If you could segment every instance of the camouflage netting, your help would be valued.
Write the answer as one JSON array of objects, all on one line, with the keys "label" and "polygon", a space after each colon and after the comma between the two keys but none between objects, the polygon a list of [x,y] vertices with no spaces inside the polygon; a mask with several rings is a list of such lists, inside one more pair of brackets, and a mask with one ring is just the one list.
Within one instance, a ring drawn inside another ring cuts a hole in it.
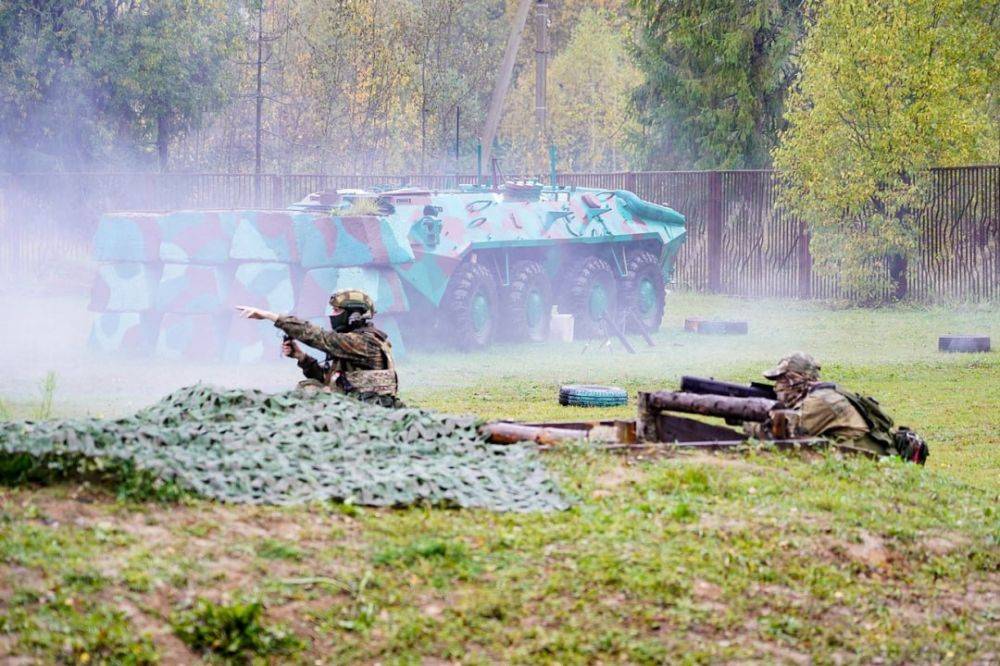
[{"label": "camouflage netting", "polygon": [[80,459],[129,464],[203,496],[227,502],[289,504],[321,500],[337,500],[377,506],[401,506],[419,503],[510,511],[561,510],[569,505],[540,461],[533,444],[495,445],[487,443],[478,431],[474,418],[450,416],[417,409],[385,409],[335,395],[227,390],[201,385],[182,389],[128,418],[114,420],[88,419],[0,423],[0,453],[29,454],[50,464],[71,466]]}]

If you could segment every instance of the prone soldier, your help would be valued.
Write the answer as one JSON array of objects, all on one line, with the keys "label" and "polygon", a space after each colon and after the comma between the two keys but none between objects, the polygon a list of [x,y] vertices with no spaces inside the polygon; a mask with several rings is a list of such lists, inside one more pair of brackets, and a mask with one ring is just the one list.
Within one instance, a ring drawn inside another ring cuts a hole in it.
[{"label": "prone soldier", "polygon": [[[331,315],[330,320],[332,331],[327,331],[304,320],[288,315],[283,315],[247,306],[237,308],[245,318],[269,320],[286,335],[281,348],[286,356],[295,359],[307,379],[299,383],[300,388],[341,392],[363,401],[387,407],[399,407],[403,404],[397,397],[398,379],[387,334],[374,326],[372,319],[375,313],[374,303],[368,295],[358,290],[341,290],[330,296]],[[323,363],[301,350],[298,341],[327,354]]]},{"label": "prone soldier", "polygon": [[779,404],[771,413],[771,419],[764,423],[746,423],[744,428],[748,435],[759,438],[774,436],[776,431],[786,437],[823,437],[836,440],[879,456],[896,454],[906,460],[923,464],[928,454],[927,444],[917,434],[905,427],[893,431],[893,421],[882,409],[877,400],[847,391],[832,383],[820,381],[819,372],[821,367],[811,355],[801,352],[796,352],[782,359],[777,366],[764,372],[763,376],[774,381],[774,388]]}]

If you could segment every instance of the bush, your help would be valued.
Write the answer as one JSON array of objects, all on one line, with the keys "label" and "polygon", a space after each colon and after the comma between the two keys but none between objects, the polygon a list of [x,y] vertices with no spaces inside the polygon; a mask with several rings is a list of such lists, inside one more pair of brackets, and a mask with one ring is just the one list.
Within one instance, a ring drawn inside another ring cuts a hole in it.
[{"label": "bush", "polygon": [[374,565],[392,565],[396,564],[411,565],[421,560],[432,560],[455,564],[464,563],[468,558],[468,552],[464,544],[460,542],[435,539],[420,539],[401,547],[390,547],[376,553],[373,558]]},{"label": "bush", "polygon": [[259,600],[228,604],[218,604],[200,597],[192,608],[174,613],[171,620],[175,634],[192,649],[234,659],[247,660],[252,656],[285,653],[301,647],[301,640],[285,628],[265,626],[262,621],[263,605]]}]

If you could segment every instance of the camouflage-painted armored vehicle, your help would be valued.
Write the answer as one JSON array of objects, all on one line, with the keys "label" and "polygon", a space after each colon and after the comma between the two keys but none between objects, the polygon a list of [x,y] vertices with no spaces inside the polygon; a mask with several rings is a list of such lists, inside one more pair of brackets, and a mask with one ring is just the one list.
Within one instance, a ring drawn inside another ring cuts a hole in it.
[{"label": "camouflage-painted armored vehicle", "polygon": [[231,306],[245,303],[323,321],[327,294],[339,288],[361,288],[374,295],[381,322],[398,343],[429,333],[465,349],[485,347],[495,340],[534,341],[546,339],[553,307],[573,315],[577,339],[604,334],[607,318],[630,328],[658,329],[664,310],[665,283],[685,233],[684,217],[670,208],[644,201],[630,192],[510,182],[496,189],[473,186],[434,191],[410,188],[380,192],[349,190],[314,193],[285,211],[184,211],[154,214],[123,213],[104,216],[95,239],[96,258],[103,262],[91,306],[101,312],[91,340],[99,349],[147,347],[166,357],[226,357],[232,360],[254,361],[264,341],[248,339],[246,322],[229,321]]},{"label": "camouflage-painted armored vehicle", "polygon": [[[684,217],[666,207],[645,202],[629,192],[510,183],[494,191],[475,187],[456,191],[396,190],[374,196],[380,218],[405,231],[412,255],[387,267],[401,278],[411,313],[423,321],[434,312],[438,323],[455,343],[464,348],[485,346],[495,338],[539,342],[547,337],[551,308],[574,315],[576,336],[590,337],[604,330],[604,317],[620,317],[631,308],[648,331],[659,328],[664,309],[665,281],[684,234]],[[317,193],[295,207],[308,208],[330,200],[330,212],[373,196],[365,192],[328,196]],[[419,328],[404,325],[403,330]]]}]

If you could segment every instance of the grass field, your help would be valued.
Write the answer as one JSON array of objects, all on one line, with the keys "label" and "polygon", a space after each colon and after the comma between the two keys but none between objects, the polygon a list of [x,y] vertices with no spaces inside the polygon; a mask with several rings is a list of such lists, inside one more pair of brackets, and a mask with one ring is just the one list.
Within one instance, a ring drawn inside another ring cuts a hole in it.
[{"label": "grass field", "polygon": [[[512,515],[437,509],[378,510],[337,504],[289,508],[229,506],[189,498],[173,505],[115,500],[113,490],[76,485],[0,488],[0,659],[118,663],[223,661],[225,651],[276,662],[487,663],[697,663],[747,661],[774,663],[997,663],[1000,659],[1000,354],[944,355],[935,351],[938,334],[970,332],[1000,337],[1000,311],[996,307],[860,310],[784,301],[756,302],[675,294],[655,346],[636,355],[575,345],[503,346],[479,355],[410,353],[400,370],[407,402],[446,411],[531,420],[633,416],[634,406],[596,412],[558,407],[554,399],[560,383],[607,382],[629,389],[673,387],[682,373],[748,381],[789,351],[805,349],[822,361],[824,377],[878,397],[897,421],[921,431],[932,445],[926,468],[887,461],[767,453],[650,459],[618,457],[574,448],[544,455],[576,505],[559,514]],[[277,386],[295,381],[287,364],[239,370],[217,366],[172,370],[165,363],[114,367],[68,361],[58,364],[54,413],[118,415],[195,376],[225,385]],[[1,396],[16,417],[38,408],[30,393],[49,367],[21,365]],[[679,332],[684,316],[747,318],[752,335],[741,337],[698,336]],[[86,382],[114,376],[95,391]]]}]

